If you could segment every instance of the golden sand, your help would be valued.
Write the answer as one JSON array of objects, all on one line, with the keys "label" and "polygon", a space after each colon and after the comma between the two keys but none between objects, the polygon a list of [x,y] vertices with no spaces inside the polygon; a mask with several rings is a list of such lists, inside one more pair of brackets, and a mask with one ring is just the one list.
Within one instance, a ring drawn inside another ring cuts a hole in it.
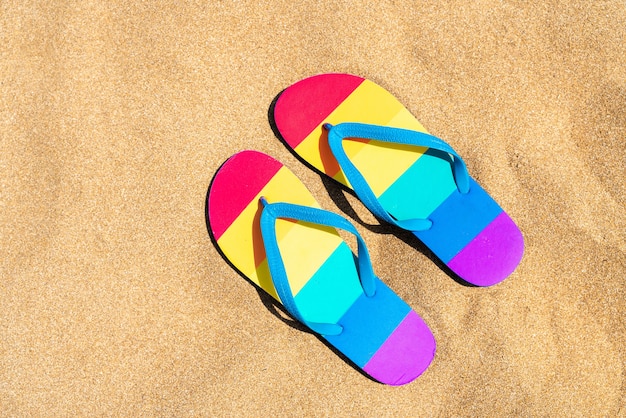
[{"label": "golden sand", "polygon": [[[97,2],[1,2],[0,15],[0,416],[625,416],[626,308],[626,4],[622,1],[549,1],[409,2],[322,2],[310,1]],[[212,176],[226,157],[245,149],[257,149],[279,159],[300,177],[324,208],[347,214],[367,239],[377,273],[428,322],[439,344],[435,360],[426,373],[409,385],[393,389],[365,378],[315,337],[285,323],[260,294],[222,259],[208,236],[205,220],[205,196]],[[449,277],[413,241],[386,228],[367,226],[375,221],[360,203],[306,168],[276,139],[268,122],[268,107],[281,90],[302,78],[322,72],[350,72],[370,79],[393,93],[430,132],[446,140],[465,158],[470,172],[516,221],[526,237],[526,257],[507,281],[490,288],[466,288]]]}]

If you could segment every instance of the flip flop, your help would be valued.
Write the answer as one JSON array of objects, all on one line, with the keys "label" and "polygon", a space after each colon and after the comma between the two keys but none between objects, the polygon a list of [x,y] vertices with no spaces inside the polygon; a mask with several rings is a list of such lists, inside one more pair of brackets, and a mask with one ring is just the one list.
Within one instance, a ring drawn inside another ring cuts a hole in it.
[{"label": "flip flop", "polygon": [[[355,365],[377,381],[391,385],[406,384],[420,375],[432,361],[435,351],[435,340],[425,322],[398,296],[374,275],[364,242],[352,224],[339,215],[321,209],[313,197],[295,175],[279,162],[264,154],[254,151],[243,151],[229,158],[215,174],[208,194],[207,211],[211,235],[222,253],[242,275],[276,299],[290,315],[307,326],[343,354]],[[357,258],[339,235],[336,227],[356,235],[358,247]]]},{"label": "flip flop", "polygon": [[514,222],[482,187],[470,177],[461,157],[444,141],[429,134],[408,110],[390,93],[378,85],[361,77],[345,74],[322,74],[299,81],[283,91],[275,102],[273,118],[282,140],[303,160],[314,168],[352,189],[368,209],[379,218],[414,233],[435,255],[463,280],[478,286],[488,286],[500,282],[512,273],[521,260],[524,247],[523,236]]}]

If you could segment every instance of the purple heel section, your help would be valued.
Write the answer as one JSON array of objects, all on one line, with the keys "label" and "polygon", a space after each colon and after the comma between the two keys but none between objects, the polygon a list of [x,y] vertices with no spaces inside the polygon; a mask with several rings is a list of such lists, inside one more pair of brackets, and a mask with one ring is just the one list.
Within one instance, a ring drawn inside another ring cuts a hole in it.
[{"label": "purple heel section", "polygon": [[514,271],[521,259],[524,251],[524,241],[520,231],[514,222],[506,213],[502,212],[462,250],[447,263],[448,267],[457,274],[468,281],[479,286],[488,286],[493,285],[503,280]]},{"label": "purple heel section", "polygon": [[[368,374],[383,383],[391,385],[403,385],[413,380],[425,371],[433,359],[436,349],[436,343],[433,335],[425,322],[412,310],[404,319],[363,368]],[[412,365],[408,370],[407,365]]]}]

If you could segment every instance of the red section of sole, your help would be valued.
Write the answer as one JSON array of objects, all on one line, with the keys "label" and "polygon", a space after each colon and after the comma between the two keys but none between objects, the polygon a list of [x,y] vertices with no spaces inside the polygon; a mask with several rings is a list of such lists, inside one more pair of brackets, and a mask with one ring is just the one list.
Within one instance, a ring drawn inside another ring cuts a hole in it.
[{"label": "red section of sole", "polygon": [[299,81],[286,89],[277,100],[274,110],[274,119],[277,127],[285,141],[294,149],[335,109],[365,80],[361,77],[345,74],[322,74]]},{"label": "red section of sole", "polygon": [[250,202],[274,176],[282,166],[279,162],[261,153],[254,151],[243,151],[229,158],[218,171],[211,186],[208,199],[208,212],[210,225],[215,239],[218,240]]}]

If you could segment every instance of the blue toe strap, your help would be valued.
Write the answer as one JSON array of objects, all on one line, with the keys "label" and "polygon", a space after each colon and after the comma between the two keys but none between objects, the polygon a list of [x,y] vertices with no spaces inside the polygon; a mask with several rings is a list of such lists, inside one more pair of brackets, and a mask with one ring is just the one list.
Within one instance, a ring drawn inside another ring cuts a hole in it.
[{"label": "blue toe strap", "polygon": [[427,219],[413,219],[399,220],[390,215],[383,207],[363,176],[348,157],[342,143],[345,138],[363,138],[401,144],[427,147],[446,152],[453,157],[453,164],[452,168],[454,177],[458,190],[463,194],[469,192],[469,175],[465,164],[461,157],[444,141],[434,136],[421,132],[398,128],[358,123],[341,123],[334,126],[325,123],[324,128],[328,130],[328,139],[330,148],[340,167],[360,200],[378,217],[401,228],[416,231],[429,229],[433,223]]},{"label": "blue toe strap", "polygon": [[276,222],[278,218],[298,220],[336,228],[342,229],[355,235],[357,239],[357,250],[358,272],[361,285],[366,295],[372,297],[375,293],[375,278],[370,259],[364,240],[352,224],[339,215],[320,209],[288,203],[269,203],[262,196],[261,201],[263,205],[260,220],[261,231],[270,273],[274,286],[283,305],[292,316],[316,332],[323,335],[339,335],[343,329],[339,324],[310,322],[305,319],[296,305],[294,296],[288,280],[284,264],[279,250],[276,232]]}]

